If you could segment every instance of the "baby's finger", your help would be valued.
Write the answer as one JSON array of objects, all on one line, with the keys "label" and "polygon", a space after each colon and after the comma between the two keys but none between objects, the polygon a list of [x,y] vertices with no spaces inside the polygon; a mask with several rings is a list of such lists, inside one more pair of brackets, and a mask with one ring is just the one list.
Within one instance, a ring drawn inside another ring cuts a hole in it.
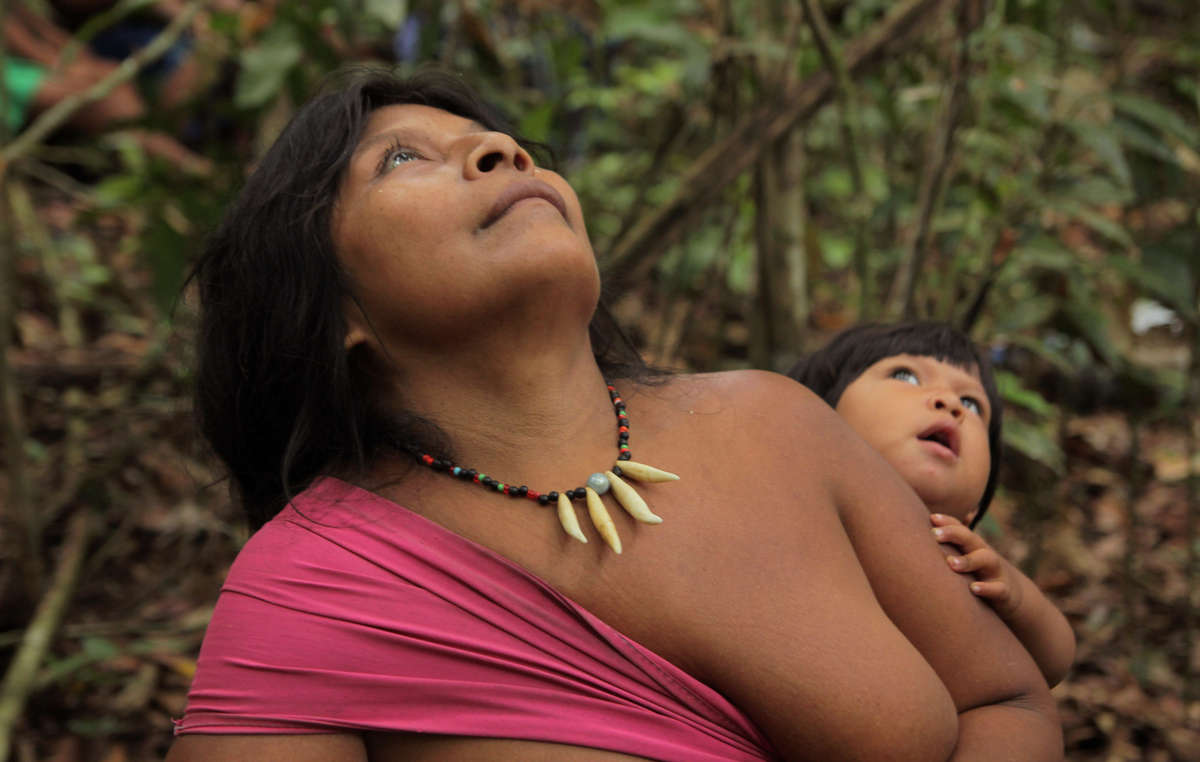
[{"label": "baby's finger", "polygon": [[947,526],[956,525],[963,526],[962,522],[953,516],[939,513],[931,513],[930,518],[931,522],[936,526]]},{"label": "baby's finger", "polygon": [[1000,576],[1002,568],[1000,555],[990,548],[984,548],[967,553],[963,556],[967,563],[967,568],[982,579],[995,578]]},{"label": "baby's finger", "polygon": [[976,533],[964,526],[960,524],[936,527],[931,530],[935,539],[939,542],[952,544],[957,546],[965,552],[969,552],[988,547],[984,541]]},{"label": "baby's finger", "polygon": [[1009,595],[1008,587],[1004,582],[996,581],[985,582],[981,581],[975,581],[968,586],[972,593],[979,597],[993,601],[1004,601],[1008,599]]}]

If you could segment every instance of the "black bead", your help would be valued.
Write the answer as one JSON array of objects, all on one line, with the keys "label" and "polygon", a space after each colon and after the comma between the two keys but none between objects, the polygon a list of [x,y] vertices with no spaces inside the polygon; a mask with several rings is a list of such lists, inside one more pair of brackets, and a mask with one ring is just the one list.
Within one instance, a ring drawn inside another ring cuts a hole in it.
[{"label": "black bead", "polygon": [[578,487],[573,490],[571,495],[572,499],[583,499],[586,495],[586,489],[583,487]]},{"label": "black bead", "polygon": [[484,477],[481,481],[482,484],[489,487],[495,487],[498,482],[491,477]]},{"label": "black bead", "polygon": [[626,461],[631,459],[631,454],[628,452],[621,452],[618,456],[618,461]]},{"label": "black bead", "polygon": [[618,432],[618,437],[619,441],[626,442],[629,438],[629,432]]},{"label": "black bead", "polygon": [[521,497],[525,497],[528,492],[528,486],[523,485],[516,489],[516,496]]},{"label": "black bead", "polygon": [[467,478],[473,479],[478,475],[478,471],[474,469],[468,469],[464,472],[467,476]]},{"label": "black bead", "polygon": [[544,506],[548,504],[550,500],[549,495],[545,494],[538,495],[537,501],[539,504]]},{"label": "black bead", "polygon": [[552,491],[545,496],[548,498],[548,501],[556,501],[559,495],[558,491]]},{"label": "black bead", "polygon": [[619,465],[614,465],[612,470],[614,474],[618,476],[622,476],[623,472]]}]

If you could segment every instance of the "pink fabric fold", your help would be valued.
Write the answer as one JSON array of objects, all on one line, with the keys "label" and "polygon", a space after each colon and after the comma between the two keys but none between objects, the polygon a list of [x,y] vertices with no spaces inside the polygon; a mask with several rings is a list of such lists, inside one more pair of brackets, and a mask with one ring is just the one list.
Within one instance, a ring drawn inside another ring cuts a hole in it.
[{"label": "pink fabric fold", "polygon": [[230,570],[205,638],[184,717],[176,723],[176,733],[418,732],[544,741],[598,748],[663,760],[758,760],[771,758],[769,743],[745,716],[717,692],[623,635],[519,566],[383,498],[334,478],[321,479],[251,538]]}]

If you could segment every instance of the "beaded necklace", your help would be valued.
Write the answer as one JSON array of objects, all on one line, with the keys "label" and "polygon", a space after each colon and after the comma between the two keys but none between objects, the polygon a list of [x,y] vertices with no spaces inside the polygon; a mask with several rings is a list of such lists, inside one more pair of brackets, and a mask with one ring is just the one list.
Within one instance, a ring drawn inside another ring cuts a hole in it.
[{"label": "beaded necklace", "polygon": [[444,458],[438,458],[417,449],[410,450],[421,464],[464,480],[472,481],[486,488],[512,497],[533,500],[544,506],[555,503],[560,524],[568,535],[584,544],[588,541],[581,528],[571,501],[585,499],[590,519],[604,541],[619,555],[622,551],[621,542],[615,526],[600,496],[611,491],[616,500],[634,519],[647,524],[659,524],[663,520],[651,511],[645,501],[621,476],[645,483],[677,481],[678,475],[632,461],[629,445],[629,421],[624,402],[614,387],[605,382],[616,414],[618,450],[617,461],[610,470],[591,474],[583,486],[561,491],[540,492],[502,482],[474,469],[463,468]]}]

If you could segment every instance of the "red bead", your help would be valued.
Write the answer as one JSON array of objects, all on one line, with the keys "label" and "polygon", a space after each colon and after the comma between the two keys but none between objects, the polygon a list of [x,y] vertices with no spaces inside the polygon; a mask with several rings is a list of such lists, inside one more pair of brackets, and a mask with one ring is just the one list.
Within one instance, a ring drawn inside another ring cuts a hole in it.
[{"label": "red bead", "polygon": [[472,477],[473,482],[478,483],[480,483],[480,478],[479,474],[477,474]]},{"label": "red bead", "polygon": [[510,487],[507,485],[505,485],[502,491],[505,495],[509,495]]},{"label": "red bead", "polygon": [[614,405],[620,404],[624,401],[618,396],[612,399],[612,401]]},{"label": "red bead", "polygon": [[624,433],[628,432],[629,430],[627,426],[623,425],[618,427],[618,431]]},{"label": "red bead", "polygon": [[532,500],[537,500],[540,495],[536,492],[531,490],[526,493],[526,497]]},{"label": "red bead", "polygon": [[421,456],[422,462],[426,465],[433,465],[434,459],[431,455],[425,454]]}]

